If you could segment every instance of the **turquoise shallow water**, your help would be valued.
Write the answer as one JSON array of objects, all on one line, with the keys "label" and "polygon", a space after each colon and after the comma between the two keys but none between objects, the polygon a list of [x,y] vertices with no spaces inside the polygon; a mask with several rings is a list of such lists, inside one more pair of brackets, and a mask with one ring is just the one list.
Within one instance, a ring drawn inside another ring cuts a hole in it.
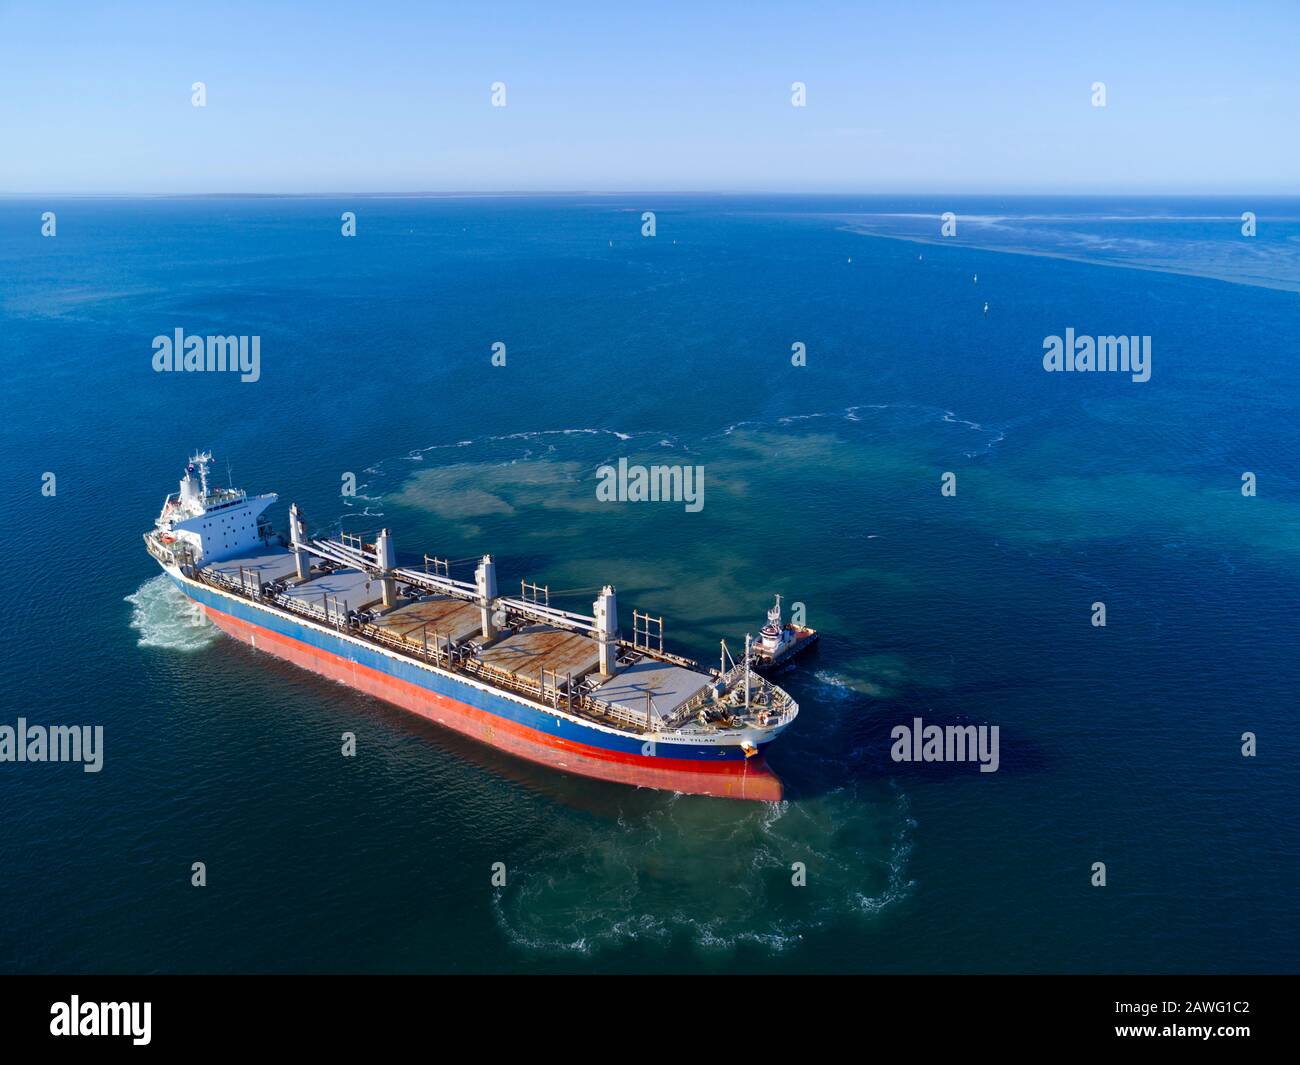
[{"label": "turquoise shallow water", "polygon": [[[1243,246],[1236,202],[798,198],[539,199],[187,199],[0,203],[0,352],[10,380],[3,433],[5,633],[5,718],[105,726],[105,770],[0,763],[1,967],[20,970],[135,971],[1176,971],[1295,970],[1300,839],[1294,824],[1300,504],[1297,440],[1300,202],[1258,204],[1260,236]],[[621,604],[667,615],[669,642],[704,659],[758,626],[773,591],[803,603],[824,638],[814,657],[782,678],[803,712],[771,757],[789,792],[775,807],[673,796],[572,779],[516,762],[235,644],[190,619],[139,543],[192,447],[212,447],[242,485],[299,501],[315,531],[394,529],[399,552],[463,558],[491,549],[507,579],[543,580],[579,610],[601,582],[617,584]],[[262,336],[261,381],[152,373],[151,338],[175,330]],[[1000,771],[890,761],[890,728],[913,718],[1000,726]],[[705,507],[597,504],[594,469],[616,458],[704,465]],[[1152,335],[1152,380],[1042,372],[1042,338],[1065,331]],[[938,214],[985,220],[938,239]],[[358,211],[359,237],[337,235],[343,209]],[[59,237],[39,238],[44,209],[58,211]],[[357,732],[360,757],[339,757],[342,731]],[[188,886],[194,860],[208,863],[209,888]],[[645,209],[658,211],[658,236],[639,237]],[[1242,732],[1259,735],[1259,756],[1240,758]],[[1093,861],[1107,862],[1108,887],[1088,885]],[[1088,624],[1095,600],[1108,603],[1106,630]],[[1241,472],[1258,475],[1258,498],[1241,497]],[[358,498],[339,497],[343,473],[357,474]],[[939,495],[942,472],[958,474],[957,497]],[[507,344],[507,367],[488,365],[493,342]],[[789,366],[793,342],[807,344],[808,366]],[[808,886],[791,887],[791,863],[806,863]],[[57,496],[40,495],[42,472],[57,473]]]}]

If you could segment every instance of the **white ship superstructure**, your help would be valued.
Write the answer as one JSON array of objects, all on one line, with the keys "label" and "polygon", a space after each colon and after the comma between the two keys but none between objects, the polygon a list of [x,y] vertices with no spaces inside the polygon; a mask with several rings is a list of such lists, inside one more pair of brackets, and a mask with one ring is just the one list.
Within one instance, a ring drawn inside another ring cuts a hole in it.
[{"label": "white ship superstructure", "polygon": [[249,497],[243,490],[228,488],[211,488],[209,484],[210,451],[192,455],[177,490],[167,497],[154,526],[160,543],[185,545],[194,563],[205,564],[235,557],[266,545],[274,535],[269,521],[263,512],[279,498],[273,493]]}]

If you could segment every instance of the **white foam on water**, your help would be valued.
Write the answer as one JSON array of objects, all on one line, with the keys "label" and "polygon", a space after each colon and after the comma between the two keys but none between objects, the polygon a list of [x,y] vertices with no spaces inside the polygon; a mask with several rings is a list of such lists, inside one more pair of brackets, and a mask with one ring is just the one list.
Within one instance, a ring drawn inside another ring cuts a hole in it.
[{"label": "white foam on water", "polygon": [[138,646],[164,649],[189,653],[201,650],[214,643],[220,632],[204,617],[200,608],[183,594],[166,574],[160,574],[145,583],[124,600],[132,605],[130,627],[139,631]]},{"label": "white foam on water", "polygon": [[[885,890],[874,897],[859,892],[854,899],[861,912],[866,915],[875,915],[887,908],[903,901],[916,886],[916,882],[907,876],[908,863],[913,850],[913,834],[919,823],[910,816],[910,803],[905,793],[898,791],[898,830],[887,862],[888,880]],[[897,785],[890,783],[897,791]]]},{"label": "white foam on water", "polygon": [[[536,953],[589,955],[630,943],[689,941],[698,951],[713,954],[731,952],[743,945],[759,947],[776,956],[798,946],[810,933],[850,921],[875,921],[909,895],[914,883],[907,875],[915,823],[908,813],[906,797],[896,792],[892,798],[876,784],[851,784],[802,800],[738,805],[676,796],[659,807],[595,824],[586,820],[554,824],[555,836],[536,857],[518,864],[508,886],[492,896],[496,924],[516,947]],[[804,862],[810,887],[807,891],[792,885],[793,862]]]},{"label": "white foam on water", "polygon": [[822,696],[837,700],[846,700],[856,698],[863,694],[854,682],[844,677],[825,670],[818,670],[813,673],[813,678],[825,689]]},{"label": "white foam on water", "polygon": [[897,404],[856,404],[842,409],[781,416],[769,421],[748,419],[736,422],[724,428],[717,435],[725,437],[747,427],[763,430],[775,426],[788,427],[800,422],[821,419],[836,419],[854,423],[864,422],[862,412],[902,413],[918,415],[923,421],[938,420],[967,429],[974,433],[993,438],[986,441],[982,450],[966,452],[968,457],[976,457],[989,451],[992,447],[1005,439],[1005,431],[986,427],[976,422],[961,418],[952,411],[917,404],[901,403]]}]

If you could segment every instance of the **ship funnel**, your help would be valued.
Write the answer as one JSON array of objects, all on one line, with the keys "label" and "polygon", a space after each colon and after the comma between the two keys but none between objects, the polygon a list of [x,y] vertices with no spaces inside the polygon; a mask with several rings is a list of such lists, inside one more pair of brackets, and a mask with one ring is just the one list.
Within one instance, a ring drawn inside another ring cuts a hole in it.
[{"label": "ship funnel", "polygon": [[484,555],[475,572],[475,581],[480,606],[481,620],[481,633],[484,639],[491,639],[495,637],[497,630],[492,613],[492,606],[498,595],[495,567],[492,555]]},{"label": "ship funnel", "polygon": [[197,483],[188,470],[179,483],[179,501],[184,506],[196,505],[199,500],[199,493]]},{"label": "ship funnel", "polygon": [[613,586],[605,585],[594,603],[595,637],[599,645],[599,670],[602,675],[608,677],[613,676],[617,671],[617,636],[618,628],[616,595]]}]

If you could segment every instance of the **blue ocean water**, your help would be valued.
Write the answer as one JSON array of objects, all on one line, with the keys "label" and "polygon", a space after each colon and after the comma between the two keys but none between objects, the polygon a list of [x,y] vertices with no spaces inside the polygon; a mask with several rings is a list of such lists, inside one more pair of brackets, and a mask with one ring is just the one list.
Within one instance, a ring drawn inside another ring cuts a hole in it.
[{"label": "blue ocean water", "polygon": [[[1294,339],[1300,326],[1300,201],[575,196],[511,198],[238,198],[0,201],[0,354],[7,376],[2,455],[6,704],[0,723],[103,724],[105,768],[0,763],[0,969],[30,971],[1294,971],[1300,961],[1300,830],[1296,826],[1300,467]],[[776,806],[675,796],[564,777],[511,759],[248,649],[193,621],[139,541],[193,448],[211,447],[239,485],[300,503],[314,531],[393,529],[400,553],[466,558],[490,549],[506,578],[544,581],[577,610],[608,580],[623,604],[666,615],[669,643],[706,661],[757,627],[774,591],[801,603],[824,637],[814,657],[781,677],[803,711],[769,759],[789,788]],[[706,506],[596,504],[594,469],[617,457],[704,465]],[[890,729],[919,718],[999,725],[1000,770],[891,762]],[[261,336],[261,379],[153,372],[151,339],[175,331]],[[1043,372],[1043,338],[1065,332],[1151,336],[1152,378]],[[339,756],[343,731],[357,733],[358,758]],[[939,237],[942,211],[957,213],[957,236]],[[207,863],[208,887],[190,887],[192,862]],[[357,212],[357,237],[339,236],[345,210]],[[357,474],[359,497],[340,497],[343,474]],[[58,236],[40,236],[40,214],[53,210]],[[640,236],[644,210],[656,211],[657,236]],[[1093,602],[1107,603],[1107,627],[1090,625]],[[942,473],[957,473],[957,496],[940,495]],[[1257,734],[1258,755],[1241,757],[1242,733]],[[1245,210],[1258,214],[1257,236],[1240,233]],[[793,862],[807,865],[807,887],[791,886]],[[1090,885],[1093,862],[1106,863],[1107,886]],[[1256,474],[1258,496],[1241,495],[1242,473]],[[493,343],[506,344],[507,366],[490,366]]]}]

